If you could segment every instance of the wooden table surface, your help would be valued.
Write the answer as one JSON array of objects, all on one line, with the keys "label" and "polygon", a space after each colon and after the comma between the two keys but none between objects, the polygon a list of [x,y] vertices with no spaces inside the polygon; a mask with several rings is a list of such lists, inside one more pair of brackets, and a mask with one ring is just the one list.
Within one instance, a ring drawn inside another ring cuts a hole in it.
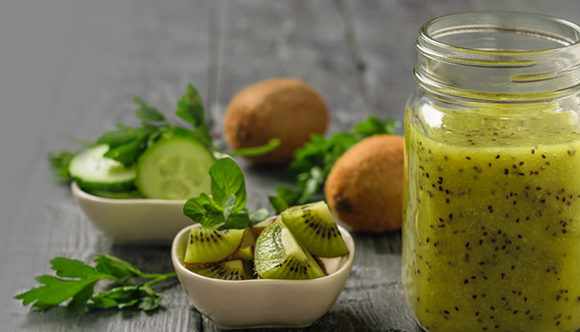
[{"label": "wooden table surface", "polygon": [[[124,247],[115,245],[90,224],[75,202],[68,187],[60,186],[51,179],[46,156],[50,151],[77,148],[68,137],[94,138],[118,122],[133,122],[132,95],[139,95],[159,107],[173,119],[175,102],[189,81],[197,86],[205,102],[216,134],[221,135],[221,120],[226,105],[237,90],[260,79],[277,76],[291,76],[305,80],[321,92],[332,111],[332,132],[347,128],[371,114],[402,120],[405,100],[415,87],[411,74],[416,58],[414,39],[419,26],[430,18],[459,11],[493,9],[532,11],[557,15],[580,23],[580,1],[454,0],[447,1],[395,0],[259,0],[98,0],[9,1],[0,4],[0,100],[2,104],[0,126],[1,165],[0,180],[0,270],[0,331],[213,331],[217,328],[190,304],[180,285],[164,291],[164,309],[152,315],[140,314],[128,315],[113,311],[92,312],[79,319],[67,318],[60,309],[41,313],[31,311],[11,298],[17,293],[35,285],[34,276],[49,272],[49,259],[58,255],[90,261],[99,253],[109,253],[128,260],[148,271],[172,271],[168,247]],[[350,278],[332,310],[305,331],[419,331],[405,305],[401,288],[400,265],[401,235],[396,232],[382,235],[355,235],[357,253]],[[283,178],[284,169],[253,168],[241,161],[247,177],[250,208],[267,207],[267,196]]]}]

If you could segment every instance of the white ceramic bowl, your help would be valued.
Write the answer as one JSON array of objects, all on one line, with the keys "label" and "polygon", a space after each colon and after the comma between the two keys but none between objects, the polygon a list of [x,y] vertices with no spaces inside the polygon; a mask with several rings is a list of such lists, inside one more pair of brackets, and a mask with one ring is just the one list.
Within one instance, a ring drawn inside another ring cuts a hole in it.
[{"label": "white ceramic bowl", "polygon": [[114,199],[95,196],[83,191],[73,182],[71,186],[72,192],[82,210],[93,224],[107,236],[113,239],[116,244],[142,244],[169,245],[177,233],[183,228],[192,224],[191,220],[183,214],[184,199],[178,201],[154,199]]},{"label": "white ceramic bowl", "polygon": [[175,238],[172,245],[172,261],[181,284],[195,307],[202,313],[211,319],[220,329],[231,329],[272,327],[303,327],[308,326],[327,312],[332,306],[343,288],[350,273],[355,252],[354,242],[350,234],[343,228],[339,226],[340,231],[350,253],[342,257],[328,259],[323,258],[328,275],[322,278],[307,280],[257,280],[229,281],[210,278],[199,275],[190,271],[182,264],[190,229],[199,225],[193,225],[183,229]]}]

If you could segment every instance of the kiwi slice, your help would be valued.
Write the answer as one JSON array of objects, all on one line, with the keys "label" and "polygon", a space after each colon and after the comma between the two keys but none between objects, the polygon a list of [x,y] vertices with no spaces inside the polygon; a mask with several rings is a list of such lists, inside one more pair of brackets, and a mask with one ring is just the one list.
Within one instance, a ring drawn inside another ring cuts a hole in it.
[{"label": "kiwi slice", "polygon": [[234,253],[239,247],[246,231],[245,229],[231,229],[222,231],[214,229],[207,229],[199,227],[191,229],[189,236],[184,261],[184,265],[189,268],[196,265],[218,262],[224,260]]},{"label": "kiwi slice", "polygon": [[298,206],[294,206],[287,209],[281,213],[282,219],[298,240],[312,255],[323,257],[336,257],[346,255],[349,251],[342,237],[327,205],[324,201],[319,201],[314,203]]},{"label": "kiwi slice", "polygon": [[258,237],[265,228],[275,221],[280,219],[280,215],[275,215],[277,216],[272,216],[262,221],[252,225],[251,227],[252,231],[256,238]]},{"label": "kiwi slice", "polygon": [[243,280],[250,279],[248,275],[245,270],[242,260],[238,260],[224,261],[213,264],[196,266],[189,268],[192,272],[208,277],[212,278],[228,280]]},{"label": "kiwi slice", "polygon": [[309,252],[305,250],[296,240],[289,229],[280,221],[275,221],[261,233],[256,242],[255,259],[254,261],[256,270],[260,278],[265,279],[311,279],[323,277],[324,273],[319,265]]},{"label": "kiwi slice", "polygon": [[248,246],[246,247],[242,247],[237,250],[233,257],[233,258],[237,259],[248,260],[253,260],[254,258],[254,247],[252,246]]}]

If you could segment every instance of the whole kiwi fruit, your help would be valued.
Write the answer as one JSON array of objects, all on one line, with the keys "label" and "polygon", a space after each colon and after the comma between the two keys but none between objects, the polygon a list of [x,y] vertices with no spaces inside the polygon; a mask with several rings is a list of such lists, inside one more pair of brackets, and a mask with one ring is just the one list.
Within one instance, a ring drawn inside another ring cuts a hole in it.
[{"label": "whole kiwi fruit", "polygon": [[393,135],[377,135],[365,139],[353,146],[336,161],[326,181],[325,188],[325,194],[327,202],[333,213],[339,220],[348,225],[355,231],[374,232],[393,231],[401,228],[404,167],[404,141],[402,137]]},{"label": "whole kiwi fruit", "polygon": [[294,151],[304,145],[309,139],[311,133],[325,134],[329,121],[329,112],[325,103],[320,94],[307,84],[297,79],[289,78],[274,78],[255,83],[244,88],[235,95],[227,107],[224,122],[224,129],[226,140],[232,150],[263,145],[268,143],[272,138],[278,138],[281,142],[279,147],[266,155],[247,157],[252,163],[275,164],[286,163],[292,160]]}]

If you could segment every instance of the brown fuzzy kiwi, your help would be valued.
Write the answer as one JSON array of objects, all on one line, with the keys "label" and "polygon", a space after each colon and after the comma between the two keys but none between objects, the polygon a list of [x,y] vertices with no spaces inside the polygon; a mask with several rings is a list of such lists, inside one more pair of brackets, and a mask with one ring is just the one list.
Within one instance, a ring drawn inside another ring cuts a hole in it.
[{"label": "brown fuzzy kiwi", "polygon": [[401,229],[404,168],[404,142],[402,137],[393,135],[377,135],[365,139],[355,145],[339,158],[333,167],[326,181],[325,190],[326,200],[333,213],[338,219],[347,224],[355,231],[380,232]]},{"label": "brown fuzzy kiwi", "polygon": [[224,122],[224,129],[227,142],[232,150],[263,145],[267,143],[274,138],[280,139],[281,143],[277,149],[263,156],[247,157],[252,162],[257,163],[274,164],[285,163],[291,161],[295,150],[304,145],[309,139],[311,133],[324,134],[328,126],[329,118],[329,112],[322,97],[311,87],[300,80],[289,78],[275,78],[258,82],[248,86],[237,93],[231,101],[226,111]]}]

